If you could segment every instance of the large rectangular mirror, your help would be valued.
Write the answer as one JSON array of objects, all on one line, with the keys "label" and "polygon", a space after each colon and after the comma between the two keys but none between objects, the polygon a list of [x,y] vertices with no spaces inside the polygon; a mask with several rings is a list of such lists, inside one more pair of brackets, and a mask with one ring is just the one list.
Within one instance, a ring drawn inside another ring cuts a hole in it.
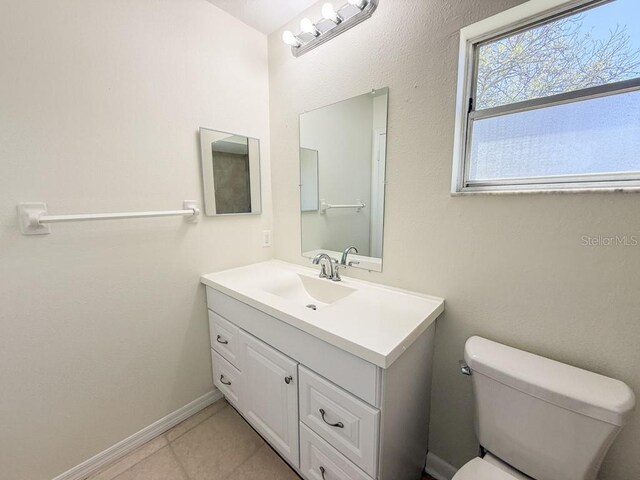
[{"label": "large rectangular mirror", "polygon": [[260,155],[259,139],[204,128],[200,128],[200,137],[202,161],[205,212],[207,216],[247,214],[261,214]]},{"label": "large rectangular mirror", "polygon": [[383,88],[305,113],[300,115],[300,196],[302,255],[309,258],[323,252],[340,261],[347,247],[356,247],[358,253],[350,252],[346,258],[346,263],[354,267],[377,271],[382,271],[387,118],[388,98],[388,88]]}]

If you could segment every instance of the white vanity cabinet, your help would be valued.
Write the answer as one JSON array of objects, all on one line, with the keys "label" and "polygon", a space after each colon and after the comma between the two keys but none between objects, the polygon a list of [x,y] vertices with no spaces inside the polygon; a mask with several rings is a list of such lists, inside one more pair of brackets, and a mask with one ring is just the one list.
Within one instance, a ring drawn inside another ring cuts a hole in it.
[{"label": "white vanity cabinet", "polygon": [[415,480],[420,478],[427,450],[432,358],[435,324],[433,320],[408,344],[390,366],[384,368],[284,321],[229,294],[207,285],[214,383],[240,413],[302,477],[308,480]]}]

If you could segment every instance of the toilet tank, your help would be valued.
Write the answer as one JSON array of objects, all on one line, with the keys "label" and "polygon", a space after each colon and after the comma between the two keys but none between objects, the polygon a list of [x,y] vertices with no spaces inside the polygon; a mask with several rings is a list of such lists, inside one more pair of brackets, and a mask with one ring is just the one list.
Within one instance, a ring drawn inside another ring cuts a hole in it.
[{"label": "toilet tank", "polygon": [[635,406],[635,395],[623,382],[513,348],[479,337],[471,337],[465,344],[465,360],[471,370],[475,401],[475,422],[476,432],[481,446],[516,469],[537,480],[595,480],[602,461],[611,444]]}]

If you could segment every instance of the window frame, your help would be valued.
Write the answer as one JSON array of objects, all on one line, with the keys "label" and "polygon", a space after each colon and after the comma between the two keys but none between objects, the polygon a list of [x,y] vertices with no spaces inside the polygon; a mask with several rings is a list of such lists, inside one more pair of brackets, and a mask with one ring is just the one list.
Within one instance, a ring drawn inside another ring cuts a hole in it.
[{"label": "window frame", "polygon": [[615,173],[609,174],[583,174],[536,177],[526,177],[472,182],[468,178],[472,137],[474,121],[489,118],[636,91],[640,90],[640,78],[618,82],[476,111],[473,107],[477,78],[479,46],[542,24],[547,23],[614,0],[531,0],[519,6],[510,9],[464,28],[460,32],[460,38],[453,163],[451,193],[455,195],[471,193],[503,193],[569,191],[640,191],[640,174]]}]

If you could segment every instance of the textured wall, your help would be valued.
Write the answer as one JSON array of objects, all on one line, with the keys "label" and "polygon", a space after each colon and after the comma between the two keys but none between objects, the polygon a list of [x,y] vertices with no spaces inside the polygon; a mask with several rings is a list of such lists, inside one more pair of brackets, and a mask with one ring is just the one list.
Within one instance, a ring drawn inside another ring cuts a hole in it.
[{"label": "textured wall", "polygon": [[[446,313],[438,323],[430,442],[433,453],[458,466],[476,454],[472,423],[472,401],[470,380],[459,374],[458,364],[466,337],[478,334],[626,381],[640,394],[640,317],[640,247],[583,247],[582,235],[639,235],[640,211],[636,194],[566,194],[451,197],[450,190],[459,28],[516,5],[520,0],[383,0],[372,18],[300,58],[294,58],[280,40],[281,30],[269,36],[271,155],[277,258],[308,265],[300,255],[300,215],[298,211],[298,147],[297,118],[299,113],[384,86],[390,86],[384,260],[384,273],[349,272],[356,277],[446,297]],[[640,477],[640,415],[636,414],[613,446],[600,475],[603,480],[627,480]],[[319,18],[321,1],[304,15]],[[299,17],[286,26],[296,30]]]},{"label": "textured wall", "polygon": [[[210,355],[204,288],[199,285],[199,274],[267,259],[272,251],[261,247],[262,229],[272,228],[269,174],[267,38],[202,0],[3,0],[0,4],[0,286],[0,478],[8,480],[45,480],[54,477],[211,390]],[[187,225],[179,218],[170,218],[54,225],[52,236],[24,237],[19,232],[14,208],[21,201],[47,201],[52,213],[177,209],[185,198],[202,201],[198,132],[200,125],[262,139],[263,215],[231,218],[202,218],[198,225]]]}]

